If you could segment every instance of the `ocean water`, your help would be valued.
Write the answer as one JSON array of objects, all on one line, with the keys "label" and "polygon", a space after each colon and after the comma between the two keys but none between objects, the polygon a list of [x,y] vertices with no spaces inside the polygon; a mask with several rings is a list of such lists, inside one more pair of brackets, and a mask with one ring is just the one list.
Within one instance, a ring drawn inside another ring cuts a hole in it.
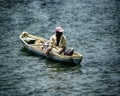
[{"label": "ocean water", "polygon": [[[119,0],[0,0],[0,96],[119,96],[120,92],[120,21],[120,4]],[[80,65],[70,66],[69,65],[51,61],[43,57],[37,56],[26,50],[21,43],[19,39],[19,35],[24,31],[26,31],[37,36],[40,36],[48,39],[54,34],[54,30],[56,26],[62,26],[65,30],[64,34],[67,38],[68,46],[73,48],[79,53],[83,54],[83,59]]]}]

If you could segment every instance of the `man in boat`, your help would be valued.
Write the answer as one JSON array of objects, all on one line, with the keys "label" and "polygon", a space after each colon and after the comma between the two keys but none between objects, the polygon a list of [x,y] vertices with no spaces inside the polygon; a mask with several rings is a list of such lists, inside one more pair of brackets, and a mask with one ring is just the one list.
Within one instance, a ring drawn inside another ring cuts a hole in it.
[{"label": "man in boat", "polygon": [[[46,52],[46,54],[47,56],[52,49],[53,51],[53,47],[56,52],[57,51],[58,54],[60,54],[64,52],[65,52],[66,47],[67,43],[67,39],[66,38],[63,34],[64,30],[63,31],[62,27],[56,27],[55,30],[55,34],[54,35],[50,37],[49,46]],[[57,50],[55,50],[55,49],[56,49]]]}]

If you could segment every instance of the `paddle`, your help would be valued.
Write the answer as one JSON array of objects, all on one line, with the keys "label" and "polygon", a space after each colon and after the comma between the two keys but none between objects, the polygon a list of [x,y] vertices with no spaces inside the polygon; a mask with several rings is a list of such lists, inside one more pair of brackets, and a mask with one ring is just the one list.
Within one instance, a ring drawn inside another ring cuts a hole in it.
[{"label": "paddle", "polygon": [[49,46],[49,44],[45,45],[47,44],[31,44],[29,45],[36,46]]},{"label": "paddle", "polygon": [[[48,44],[31,44],[29,45],[36,46],[42,46],[46,47],[50,45]],[[58,48],[54,46],[52,47],[58,50],[60,48]]]}]

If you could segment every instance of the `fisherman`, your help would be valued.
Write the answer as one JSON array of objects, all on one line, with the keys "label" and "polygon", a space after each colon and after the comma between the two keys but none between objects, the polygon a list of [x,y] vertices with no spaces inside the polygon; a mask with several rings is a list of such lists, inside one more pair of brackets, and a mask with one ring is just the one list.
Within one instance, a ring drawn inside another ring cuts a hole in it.
[{"label": "fisherman", "polygon": [[65,51],[67,44],[67,40],[65,36],[63,34],[64,31],[62,27],[56,27],[55,30],[55,34],[54,35],[50,37],[49,46],[46,52],[46,54],[47,56],[52,49],[53,51],[53,48],[56,49],[58,54],[60,54],[64,52],[65,52]]}]

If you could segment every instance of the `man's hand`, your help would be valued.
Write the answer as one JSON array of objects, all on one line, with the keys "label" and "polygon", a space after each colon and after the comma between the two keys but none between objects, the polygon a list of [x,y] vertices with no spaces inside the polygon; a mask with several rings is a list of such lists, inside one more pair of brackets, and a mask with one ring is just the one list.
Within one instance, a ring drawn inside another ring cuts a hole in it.
[{"label": "man's hand", "polygon": [[58,54],[60,54],[65,51],[66,48],[64,47],[65,48],[60,48],[60,51],[59,49]]}]

